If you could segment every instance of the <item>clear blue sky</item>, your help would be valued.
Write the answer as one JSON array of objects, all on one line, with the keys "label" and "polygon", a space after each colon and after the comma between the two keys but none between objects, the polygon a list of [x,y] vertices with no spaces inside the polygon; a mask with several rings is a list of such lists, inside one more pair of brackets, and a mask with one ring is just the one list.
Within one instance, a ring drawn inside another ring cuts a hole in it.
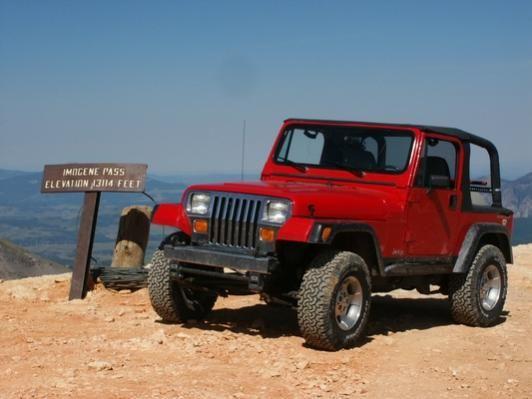
[{"label": "clear blue sky", "polygon": [[242,119],[247,119],[248,132],[246,169],[251,172],[261,168],[281,121],[289,116],[438,124],[459,127],[490,138],[500,147],[504,176],[514,177],[532,171],[532,1],[390,1],[386,2],[198,1],[0,1],[0,168],[39,170],[43,164],[70,161],[136,161],[149,163],[152,173],[229,172],[239,171]]}]

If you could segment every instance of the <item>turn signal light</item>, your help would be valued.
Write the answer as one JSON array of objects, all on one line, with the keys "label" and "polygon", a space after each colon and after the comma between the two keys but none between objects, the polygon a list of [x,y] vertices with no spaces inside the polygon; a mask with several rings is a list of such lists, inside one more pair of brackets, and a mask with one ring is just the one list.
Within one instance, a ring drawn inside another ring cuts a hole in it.
[{"label": "turn signal light", "polygon": [[196,233],[202,234],[206,234],[208,231],[208,227],[209,225],[207,220],[203,219],[197,219],[193,221],[193,231]]},{"label": "turn signal light", "polygon": [[322,229],[321,238],[324,243],[325,242],[329,239],[332,232],[332,228],[330,227],[326,227]]},{"label": "turn signal light", "polygon": [[275,230],[271,228],[266,228],[262,227],[259,231],[260,240],[263,241],[274,241],[275,237]]}]

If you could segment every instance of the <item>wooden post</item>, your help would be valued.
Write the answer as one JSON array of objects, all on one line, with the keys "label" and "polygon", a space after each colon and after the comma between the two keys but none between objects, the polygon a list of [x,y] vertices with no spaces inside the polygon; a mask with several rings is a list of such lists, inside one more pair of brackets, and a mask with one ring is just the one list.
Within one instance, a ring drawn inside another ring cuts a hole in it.
[{"label": "wooden post", "polygon": [[76,299],[83,299],[86,295],[89,286],[92,282],[89,273],[90,262],[95,231],[101,192],[86,192],[84,195],[84,200],[79,229],[75,263],[74,262],[69,300]]},{"label": "wooden post", "polygon": [[149,206],[131,206],[123,209],[121,214],[116,242],[111,267],[141,267],[144,263],[144,259],[149,237],[151,209]]}]

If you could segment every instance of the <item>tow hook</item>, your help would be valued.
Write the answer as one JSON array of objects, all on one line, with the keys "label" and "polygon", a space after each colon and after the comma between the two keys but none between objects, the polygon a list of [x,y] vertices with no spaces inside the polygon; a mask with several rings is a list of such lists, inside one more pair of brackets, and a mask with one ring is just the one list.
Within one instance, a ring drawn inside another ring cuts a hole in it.
[{"label": "tow hook", "polygon": [[262,274],[258,273],[249,273],[249,280],[248,287],[250,291],[256,292],[260,292],[263,290],[264,286],[264,279]]}]

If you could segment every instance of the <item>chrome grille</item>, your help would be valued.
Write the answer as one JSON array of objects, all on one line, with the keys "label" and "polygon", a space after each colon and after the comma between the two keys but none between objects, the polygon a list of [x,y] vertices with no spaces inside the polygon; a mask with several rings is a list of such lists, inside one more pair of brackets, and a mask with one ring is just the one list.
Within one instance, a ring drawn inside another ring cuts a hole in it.
[{"label": "chrome grille", "polygon": [[254,249],[257,243],[257,232],[261,209],[263,201],[255,197],[246,197],[228,194],[213,194],[209,236],[209,242],[214,244]]}]

